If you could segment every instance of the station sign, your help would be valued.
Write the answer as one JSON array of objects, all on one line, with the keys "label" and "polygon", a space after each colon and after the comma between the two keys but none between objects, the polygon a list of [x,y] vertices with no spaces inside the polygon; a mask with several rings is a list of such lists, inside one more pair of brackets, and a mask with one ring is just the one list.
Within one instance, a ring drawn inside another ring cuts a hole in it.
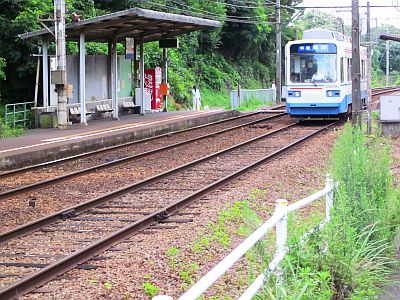
[{"label": "station sign", "polygon": [[159,48],[179,48],[179,42],[177,38],[171,38],[169,39],[163,39],[159,40]]}]

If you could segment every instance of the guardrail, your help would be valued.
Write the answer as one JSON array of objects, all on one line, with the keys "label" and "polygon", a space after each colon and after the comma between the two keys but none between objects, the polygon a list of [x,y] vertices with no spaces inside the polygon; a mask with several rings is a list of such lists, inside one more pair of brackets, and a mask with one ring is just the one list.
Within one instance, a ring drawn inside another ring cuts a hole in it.
[{"label": "guardrail", "polygon": [[[289,205],[285,199],[280,199],[276,201],[276,206],[274,215],[270,218],[253,233],[248,237],[227,256],[177,300],[194,300],[201,296],[211,286],[260,240],[266,235],[266,233],[274,227],[276,227],[276,254],[264,272],[258,276],[254,282],[248,287],[239,300],[248,300],[252,299],[263,285],[267,278],[276,271],[278,286],[282,281],[282,271],[279,267],[279,263],[284,259],[289,249],[286,246],[288,232],[287,227],[287,216],[289,212],[295,211],[325,196],[326,209],[324,221],[318,226],[318,230],[324,227],[330,221],[330,211],[333,206],[333,192],[337,185],[334,184],[332,178],[328,175],[326,181],[326,185],[324,189],[299,201]],[[160,295],[152,298],[154,300],[173,300],[172,296]],[[302,239],[314,232],[316,230],[312,230],[304,235]]]},{"label": "guardrail", "polygon": [[[23,127],[26,127],[26,122],[31,121],[31,119],[27,118],[27,112],[32,110],[31,109],[35,104],[35,102],[23,102],[25,103],[6,104],[5,107],[5,119],[4,121],[6,125],[8,125],[12,124],[12,127],[15,128],[17,123],[23,123]],[[8,116],[12,116],[11,118]]]},{"label": "guardrail", "polygon": [[263,89],[247,90],[249,89],[231,90],[230,93],[230,104],[232,109],[236,108],[240,106],[247,100],[253,99],[257,99],[262,101],[265,103],[270,103],[275,104],[276,102],[276,89]]}]

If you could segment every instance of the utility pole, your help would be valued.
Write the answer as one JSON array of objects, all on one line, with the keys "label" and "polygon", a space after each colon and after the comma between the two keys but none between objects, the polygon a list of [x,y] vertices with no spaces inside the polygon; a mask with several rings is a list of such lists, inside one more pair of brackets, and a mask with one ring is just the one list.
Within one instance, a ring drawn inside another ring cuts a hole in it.
[{"label": "utility pole", "polygon": [[[163,50],[163,60],[162,79],[162,83],[167,84],[168,82],[168,50],[169,49],[165,48]],[[163,112],[168,112],[168,110],[167,105],[168,107],[167,100],[168,102],[168,97],[167,95],[163,95],[163,99],[164,105]]]},{"label": "utility pole", "polygon": [[281,75],[282,77],[281,59],[282,55],[281,54],[281,27],[280,0],[276,0],[276,102],[279,103],[281,102],[282,80]]},{"label": "utility pole", "polygon": [[361,111],[362,107],[361,103],[360,82],[360,43],[359,12],[359,0],[352,0],[352,122],[353,126],[357,126],[361,127],[362,117]]},{"label": "utility pole", "polygon": [[389,70],[390,64],[389,60],[390,58],[389,54],[390,50],[389,45],[389,40],[387,40],[386,43],[386,86],[389,86],[390,68]]},{"label": "utility pole", "polygon": [[371,134],[372,122],[372,109],[371,104],[372,100],[371,89],[371,79],[372,73],[371,75],[372,68],[371,63],[371,46],[372,48],[371,39],[371,30],[370,9],[370,3],[368,0],[367,5],[367,71],[366,69],[367,77],[367,113],[368,111],[367,118],[367,134]]},{"label": "utility pole", "polygon": [[66,66],[66,54],[65,31],[65,0],[54,0],[54,14],[56,22],[55,23],[56,52],[57,64],[57,69],[54,83],[56,84],[57,93],[58,99],[57,111],[58,121],[58,128],[62,129],[67,127],[67,92],[66,87],[67,83]]}]

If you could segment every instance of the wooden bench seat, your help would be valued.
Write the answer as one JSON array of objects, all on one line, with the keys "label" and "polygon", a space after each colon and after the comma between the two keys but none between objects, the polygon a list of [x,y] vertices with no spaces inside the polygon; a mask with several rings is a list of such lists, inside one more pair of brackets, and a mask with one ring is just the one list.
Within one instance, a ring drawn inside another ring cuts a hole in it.
[{"label": "wooden bench seat", "polygon": [[112,113],[113,111],[113,110],[110,106],[109,104],[99,104],[101,105],[96,105],[96,112],[99,116],[101,114]]},{"label": "wooden bench seat", "polygon": [[[70,119],[74,119],[75,120],[80,119],[81,113],[81,108],[79,107],[70,107],[69,110],[69,115]],[[92,112],[87,111],[86,114],[86,116],[90,116],[94,113]]]},{"label": "wooden bench seat", "polygon": [[140,109],[140,106],[135,104],[133,101],[124,101],[121,106],[121,109],[124,111],[132,111],[134,113]]}]

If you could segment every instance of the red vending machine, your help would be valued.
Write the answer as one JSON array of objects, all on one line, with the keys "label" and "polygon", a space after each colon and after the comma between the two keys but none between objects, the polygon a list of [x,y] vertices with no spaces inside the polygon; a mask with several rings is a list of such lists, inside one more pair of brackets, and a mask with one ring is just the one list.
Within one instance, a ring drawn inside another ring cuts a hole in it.
[{"label": "red vending machine", "polygon": [[162,73],[161,68],[158,67],[154,69],[149,69],[145,70],[145,81],[144,79],[145,87],[146,90],[147,88],[151,96],[151,109],[160,109],[162,105],[162,99],[159,88],[162,81]]}]

